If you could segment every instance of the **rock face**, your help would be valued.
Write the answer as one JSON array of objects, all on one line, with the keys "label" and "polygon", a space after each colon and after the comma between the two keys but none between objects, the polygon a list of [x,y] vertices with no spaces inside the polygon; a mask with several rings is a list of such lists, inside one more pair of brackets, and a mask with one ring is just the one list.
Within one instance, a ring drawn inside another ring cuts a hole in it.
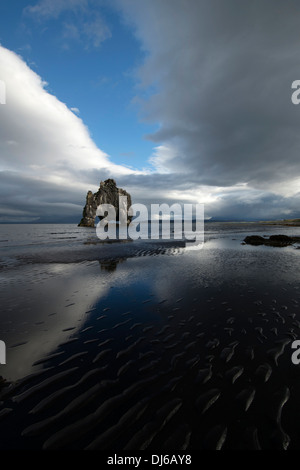
[{"label": "rock face", "polygon": [[[97,209],[101,204],[110,204],[114,206],[116,211],[116,219],[119,220],[119,196],[123,196],[127,197],[127,210],[131,207],[131,197],[129,193],[122,189],[117,187],[115,180],[111,179],[107,179],[106,181],[100,183],[100,187],[98,191],[94,194],[89,190],[86,197],[86,204],[83,210],[83,216],[78,226],[85,227],[94,227]],[[130,222],[130,218],[127,214],[127,221]]]}]

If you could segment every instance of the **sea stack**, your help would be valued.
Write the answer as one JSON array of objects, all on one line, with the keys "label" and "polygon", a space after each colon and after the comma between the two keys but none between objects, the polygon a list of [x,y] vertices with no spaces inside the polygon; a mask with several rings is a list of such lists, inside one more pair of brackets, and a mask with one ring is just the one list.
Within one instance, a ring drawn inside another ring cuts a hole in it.
[{"label": "sea stack", "polygon": [[[83,227],[94,227],[97,209],[101,204],[109,204],[114,206],[116,211],[116,220],[119,220],[119,197],[123,196],[127,197],[127,211],[131,206],[131,195],[121,188],[118,188],[114,179],[109,179],[100,182],[100,186],[97,192],[93,194],[92,191],[88,191],[86,198],[86,203],[83,210],[83,216],[78,226]],[[127,214],[129,224],[130,219]]]}]

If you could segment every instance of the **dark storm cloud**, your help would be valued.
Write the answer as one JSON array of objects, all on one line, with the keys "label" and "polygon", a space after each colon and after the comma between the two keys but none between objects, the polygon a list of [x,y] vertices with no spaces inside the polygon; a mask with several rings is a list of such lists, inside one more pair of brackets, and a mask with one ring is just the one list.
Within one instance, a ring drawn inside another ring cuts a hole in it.
[{"label": "dark storm cloud", "polygon": [[197,177],[198,183],[223,186],[246,182],[253,187],[274,189],[278,182],[299,176],[300,166],[299,152],[300,144],[300,108],[291,103],[291,83],[300,77],[300,4],[294,1],[264,0],[154,0],[147,2],[120,0],[126,18],[132,22],[147,54],[144,65],[138,72],[143,87],[155,86],[157,91],[142,103],[142,114],[149,120],[160,123],[160,129],[148,138],[173,148],[173,157],[166,160],[165,165],[172,173],[180,173],[183,178]]},{"label": "dark storm cloud", "polygon": [[74,189],[66,188],[62,186],[59,188],[55,185],[16,172],[4,171],[0,173],[0,223],[7,222],[45,222],[49,221],[72,222],[77,221],[82,210],[82,206],[84,199],[84,195],[74,187]]}]

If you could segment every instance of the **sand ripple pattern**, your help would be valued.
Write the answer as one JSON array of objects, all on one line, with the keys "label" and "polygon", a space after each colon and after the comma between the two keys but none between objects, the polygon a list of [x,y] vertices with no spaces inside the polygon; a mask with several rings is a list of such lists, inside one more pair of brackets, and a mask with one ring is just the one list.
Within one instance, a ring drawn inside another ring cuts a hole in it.
[{"label": "sand ripple pattern", "polygon": [[37,372],[3,389],[0,393],[0,409],[1,447],[25,449],[93,449],[168,451],[179,450],[264,449],[289,450],[297,447],[299,436],[297,421],[299,389],[299,369],[291,364],[290,346],[294,335],[299,335],[298,294],[281,309],[280,300],[271,299],[268,293],[260,300],[254,290],[248,293],[247,302],[231,303],[230,298],[222,298],[203,292],[192,298],[167,299],[156,301],[151,297],[140,301],[139,312],[150,311],[156,313],[156,319],[127,311],[117,313],[109,306],[101,305],[102,316],[98,310],[81,332],[47,357],[40,358],[35,365]]}]

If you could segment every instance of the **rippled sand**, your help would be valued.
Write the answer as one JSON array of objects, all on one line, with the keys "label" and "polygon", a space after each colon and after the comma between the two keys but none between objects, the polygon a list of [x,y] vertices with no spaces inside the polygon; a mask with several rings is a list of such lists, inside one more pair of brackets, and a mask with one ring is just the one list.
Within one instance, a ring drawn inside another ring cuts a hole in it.
[{"label": "rippled sand", "polygon": [[234,235],[208,238],[202,251],[186,253],[180,246],[131,245],[125,249],[116,246],[114,256],[106,250],[102,257],[74,262],[60,263],[49,253],[50,261],[35,253],[27,254],[27,261],[5,271],[0,298],[3,309],[0,337],[7,343],[7,366],[1,366],[0,374],[9,382],[0,392],[0,410],[1,448],[56,449],[173,450],[232,449],[299,449],[299,433],[297,419],[299,404],[300,368],[292,363],[292,342],[300,336],[299,250],[294,247],[281,248],[241,246],[244,233]]}]

